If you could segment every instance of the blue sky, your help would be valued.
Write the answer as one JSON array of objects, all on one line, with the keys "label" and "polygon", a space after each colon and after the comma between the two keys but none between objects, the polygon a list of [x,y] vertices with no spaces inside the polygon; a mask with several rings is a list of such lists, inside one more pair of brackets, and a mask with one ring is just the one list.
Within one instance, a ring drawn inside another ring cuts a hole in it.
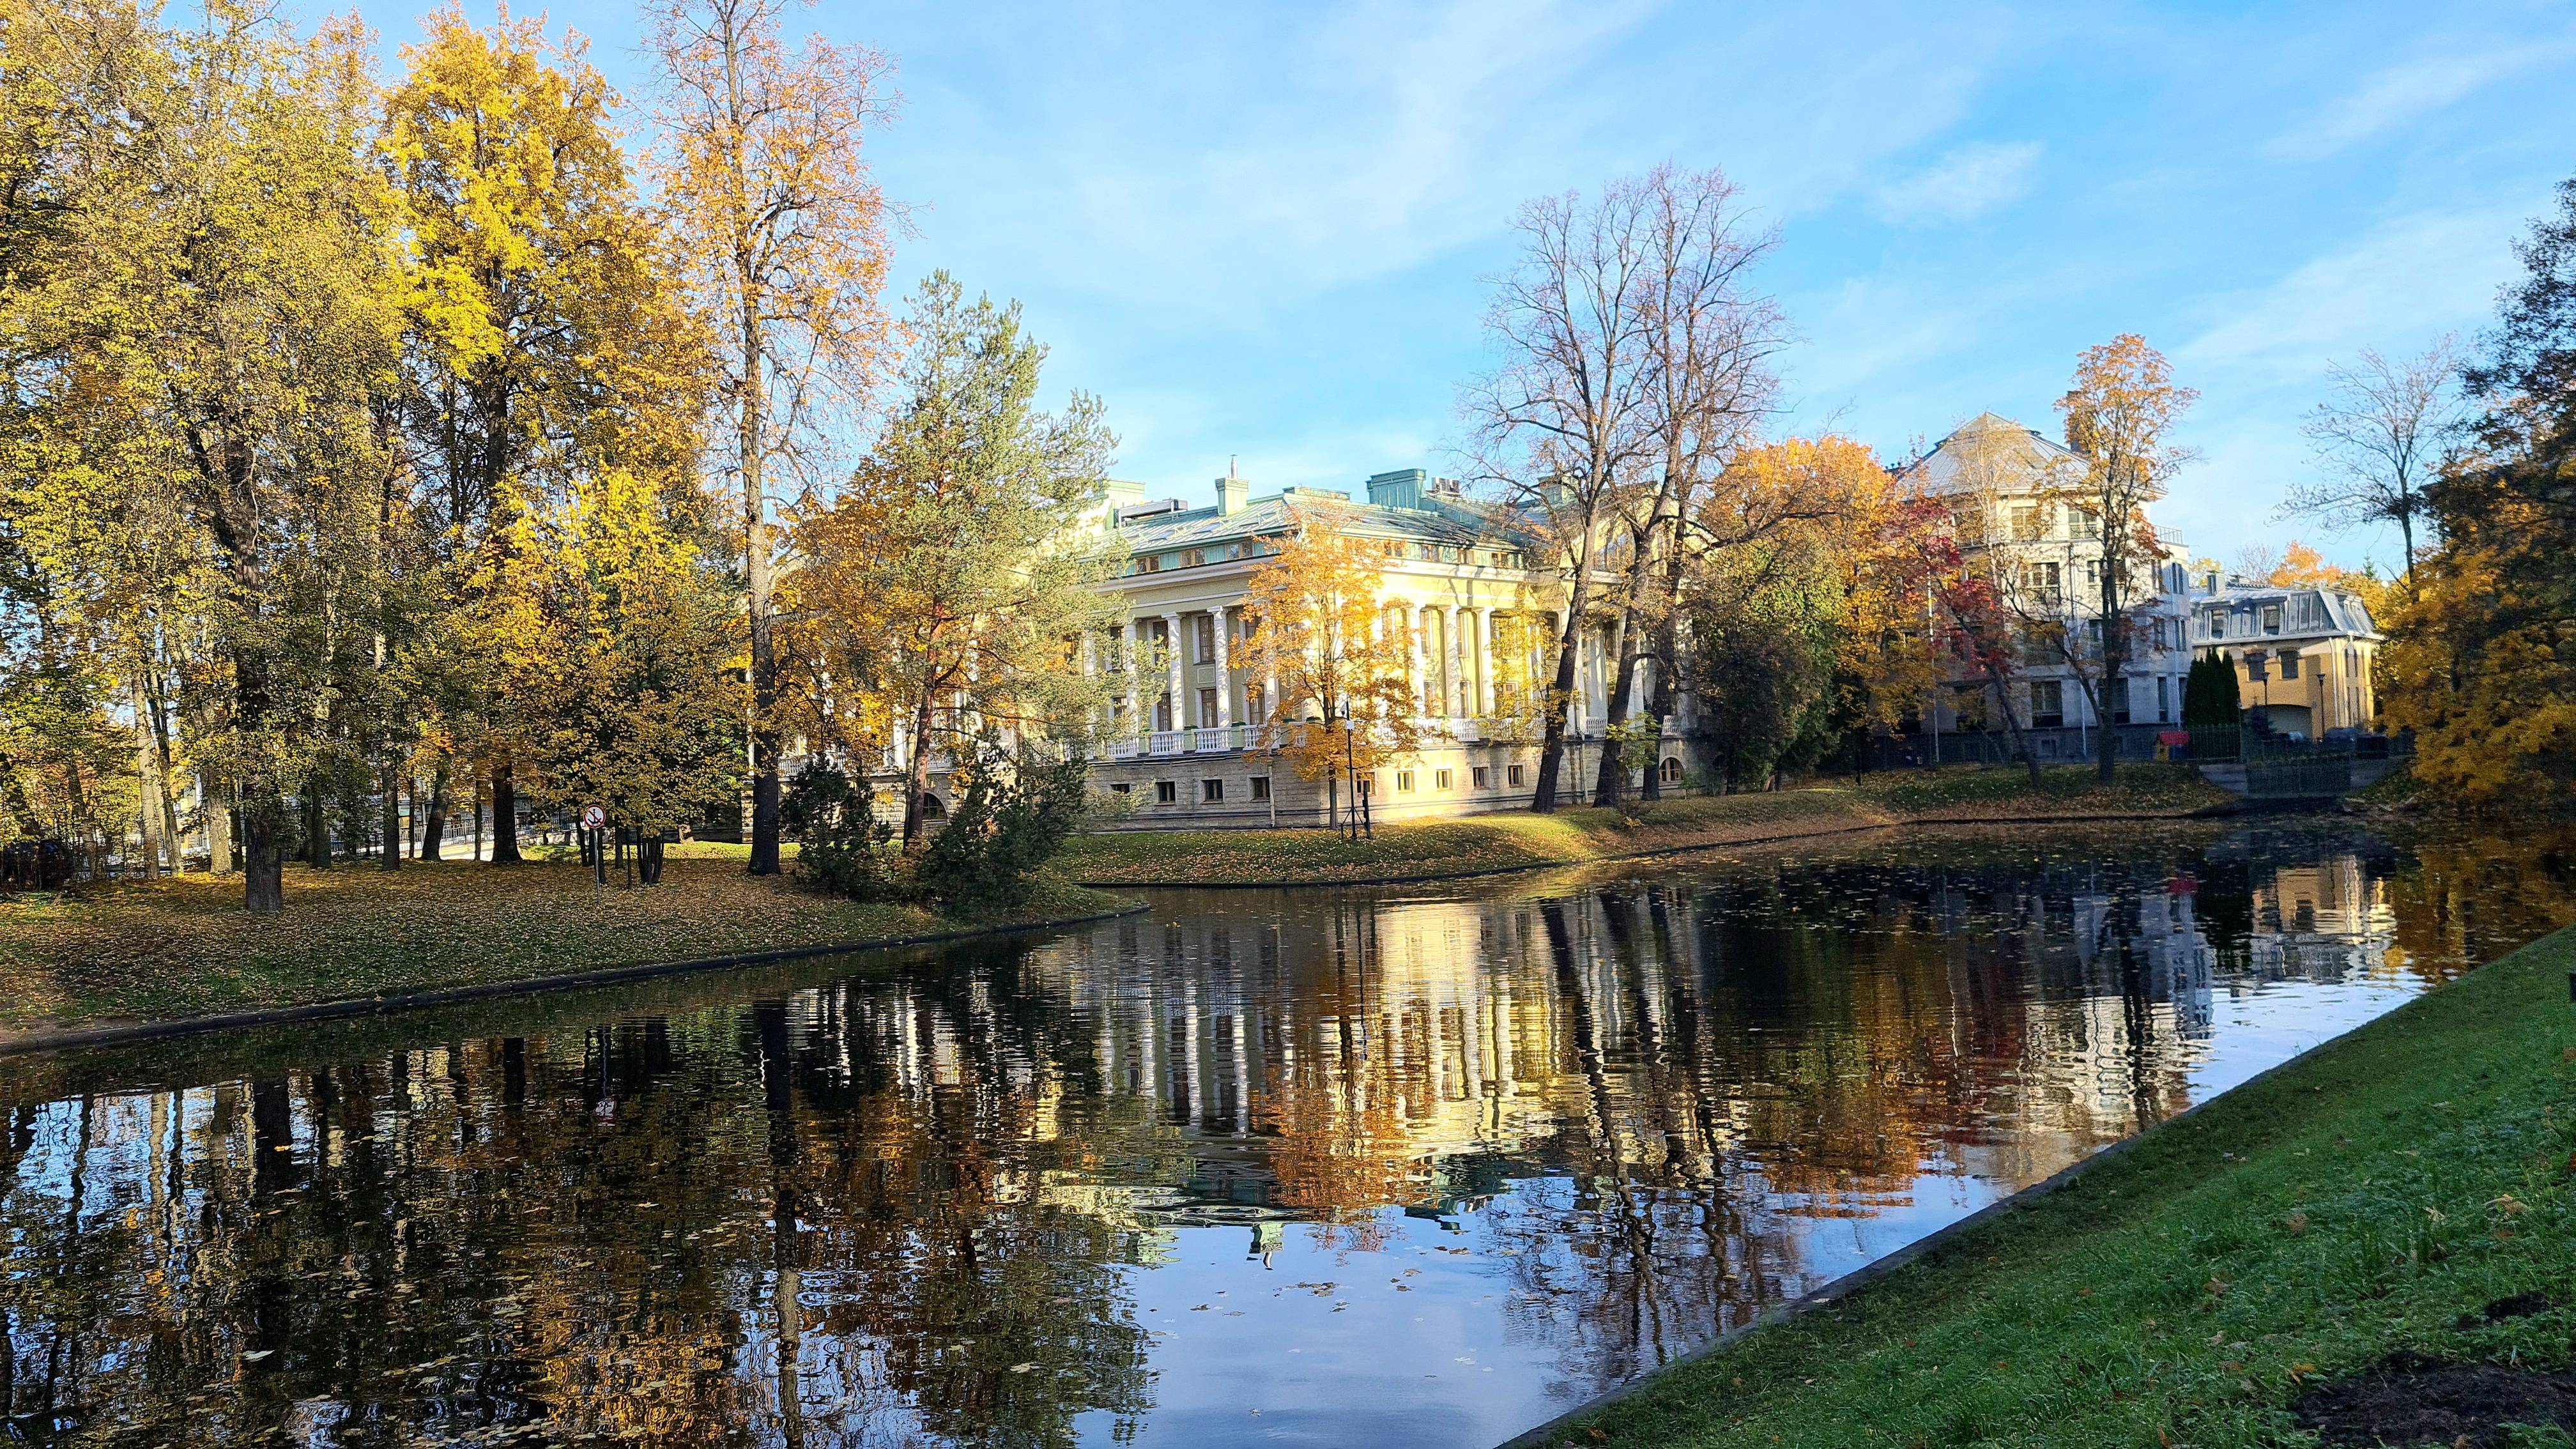
[{"label": "blue sky", "polygon": [[[892,57],[902,109],[874,145],[876,175],[912,219],[897,258],[902,284],[943,265],[970,287],[1019,298],[1052,354],[1051,382],[1101,393],[1123,442],[1118,474],[1196,501],[1234,454],[1258,485],[1352,486],[1377,469],[1443,463],[1460,383],[1482,368],[1483,280],[1508,263],[1517,204],[1666,161],[1725,169],[1780,238],[1765,272],[1800,338],[1784,358],[1784,431],[1836,426],[1894,456],[1987,408],[2056,434],[2052,405],[2084,345],[2141,331],[2203,395],[2185,439],[2203,454],[2158,513],[2166,530],[2219,557],[2286,534],[2270,515],[2285,487],[2313,467],[2297,427],[2330,362],[2370,345],[2395,354],[2486,325],[2518,234],[2576,162],[2576,10],[2563,4],[1697,6],[1478,0],[1456,5],[822,4],[799,22]],[[635,100],[647,89],[626,10],[587,2],[549,11],[594,39],[594,60]],[[2344,562],[2394,561],[2392,539],[2323,536],[2303,532]],[[388,53],[418,34],[414,6],[367,1]]]}]

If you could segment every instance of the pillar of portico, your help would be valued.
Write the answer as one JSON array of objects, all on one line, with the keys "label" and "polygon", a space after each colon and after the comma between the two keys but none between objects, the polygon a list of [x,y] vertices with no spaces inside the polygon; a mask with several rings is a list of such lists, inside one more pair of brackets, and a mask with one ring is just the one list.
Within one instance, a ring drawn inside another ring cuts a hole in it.
[{"label": "pillar of portico", "polygon": [[1218,671],[1217,714],[1214,724],[1221,729],[1231,725],[1233,685],[1231,674],[1227,619],[1222,606],[1212,611],[1213,663]]},{"label": "pillar of portico", "polygon": [[1450,628],[1447,633],[1450,650],[1450,677],[1448,681],[1448,696],[1443,713],[1459,717],[1476,712],[1476,677],[1467,661],[1472,659],[1465,637],[1471,627],[1471,614],[1456,603],[1450,603]]},{"label": "pillar of portico", "polygon": [[1137,639],[1142,620],[1131,616],[1121,634],[1121,642],[1126,719],[1131,730],[1138,734],[1144,733],[1140,711],[1140,695],[1138,677]]},{"label": "pillar of portico", "polygon": [[1408,680],[1417,715],[1425,713],[1426,663],[1423,633],[1423,609],[1418,605],[1407,603],[1399,606],[1408,638]]},{"label": "pillar of portico", "polygon": [[1185,669],[1185,648],[1182,613],[1175,611],[1163,615],[1166,626],[1166,658],[1167,686],[1171,703],[1171,724],[1175,731],[1187,728],[1187,705]]},{"label": "pillar of portico", "polygon": [[1474,657],[1473,669],[1475,688],[1473,712],[1480,717],[1492,715],[1496,709],[1493,673],[1493,665],[1498,639],[1495,634],[1495,613],[1489,606],[1473,609],[1471,647]]}]

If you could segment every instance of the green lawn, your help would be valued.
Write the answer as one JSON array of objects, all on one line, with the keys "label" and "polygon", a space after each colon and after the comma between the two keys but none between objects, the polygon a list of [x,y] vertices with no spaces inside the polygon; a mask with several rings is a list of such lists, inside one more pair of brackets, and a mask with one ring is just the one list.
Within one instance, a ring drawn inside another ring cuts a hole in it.
[{"label": "green lawn", "polygon": [[[1674,1369],[1590,1423],[1551,1435],[1551,1442],[1661,1449],[1683,1446],[2191,1446],[2196,1449],[2312,1444],[2292,1416],[2303,1396],[2404,1353],[2500,1371],[2449,1375],[2452,1382],[2516,1383],[2522,1369],[2565,1375],[2576,1352],[2576,1016],[2568,999],[2576,930],[2567,930],[2468,976],[2142,1140],[2063,1190],[2008,1211],[1837,1304],[1755,1332],[1728,1350]],[[2474,1420],[2442,1428],[2431,1442],[2532,1446],[2576,1444],[2563,1429],[2508,1429]],[[2412,1379],[2394,1397],[2423,1400]]]},{"label": "green lawn", "polygon": [[1515,812],[1379,827],[1373,840],[1349,843],[1327,829],[1103,832],[1078,839],[1065,866],[1074,877],[1105,886],[1170,882],[1239,884],[1421,879],[1466,872],[1577,863],[1634,854],[1941,820],[2102,816],[2170,817],[2229,805],[2233,798],[2205,782],[2188,766],[2130,765],[2111,786],[2097,785],[2089,768],[2062,767],[2043,772],[2043,789],[2034,793],[2023,770],[1962,768],[1936,772],[1888,772],[1779,792],[1663,801],[1634,813],[1579,807],[1544,816]]},{"label": "green lawn", "polygon": [[671,960],[893,938],[1100,913],[1125,901],[1050,878],[1022,908],[983,915],[945,916],[915,906],[853,903],[805,890],[790,879],[744,875],[739,849],[675,846],[660,887],[621,890],[615,877],[597,900],[589,873],[572,859],[534,859],[507,870],[464,862],[408,863],[392,874],[363,863],[320,871],[288,866],[284,914],[260,919],[242,912],[240,878],[194,874],[151,881],[120,881],[54,894],[0,896],[0,1030],[107,1019],[156,1019],[306,1004]]}]

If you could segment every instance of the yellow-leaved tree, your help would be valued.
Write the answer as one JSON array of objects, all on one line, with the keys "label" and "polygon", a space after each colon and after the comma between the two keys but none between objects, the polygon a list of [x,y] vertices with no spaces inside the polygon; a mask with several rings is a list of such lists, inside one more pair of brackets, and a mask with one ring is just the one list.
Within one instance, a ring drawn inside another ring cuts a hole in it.
[{"label": "yellow-leaved tree", "polygon": [[1382,766],[1417,754],[1422,741],[1418,700],[1410,680],[1411,649],[1400,625],[1389,622],[1382,599],[1384,553],[1376,543],[1350,536],[1338,512],[1321,507],[1295,510],[1292,531],[1263,541],[1272,553],[1248,581],[1244,609],[1253,626],[1250,648],[1252,668],[1270,684],[1261,727],[1263,745],[1288,761],[1302,779],[1325,783],[1328,819],[1354,838],[1371,827],[1366,781]]},{"label": "yellow-leaved tree", "polygon": [[864,132],[881,118],[882,56],[812,38],[791,52],[779,31],[787,0],[665,0],[653,7],[648,44],[662,77],[660,187],[698,309],[712,330],[718,366],[713,451],[736,488],[751,682],[751,874],[779,871],[781,741],[775,595],[782,533],[773,509],[787,489],[814,490],[833,428],[871,387],[890,334],[879,302],[888,264],[884,204],[862,158]]}]

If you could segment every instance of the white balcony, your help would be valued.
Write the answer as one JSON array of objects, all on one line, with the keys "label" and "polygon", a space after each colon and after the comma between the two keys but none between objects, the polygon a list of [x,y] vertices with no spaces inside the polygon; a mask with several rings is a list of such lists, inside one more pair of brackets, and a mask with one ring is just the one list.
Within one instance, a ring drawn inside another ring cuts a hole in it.
[{"label": "white balcony", "polygon": [[1238,727],[1230,726],[1196,728],[1190,731],[1192,751],[1196,753],[1223,753],[1239,748]]},{"label": "white balcony", "polygon": [[1183,753],[1184,731],[1174,730],[1154,731],[1149,737],[1149,752],[1155,756],[1174,756]]},{"label": "white balcony", "polygon": [[1144,742],[1132,737],[1108,739],[1105,743],[1104,753],[1106,758],[1113,760],[1134,759],[1144,752]]}]

